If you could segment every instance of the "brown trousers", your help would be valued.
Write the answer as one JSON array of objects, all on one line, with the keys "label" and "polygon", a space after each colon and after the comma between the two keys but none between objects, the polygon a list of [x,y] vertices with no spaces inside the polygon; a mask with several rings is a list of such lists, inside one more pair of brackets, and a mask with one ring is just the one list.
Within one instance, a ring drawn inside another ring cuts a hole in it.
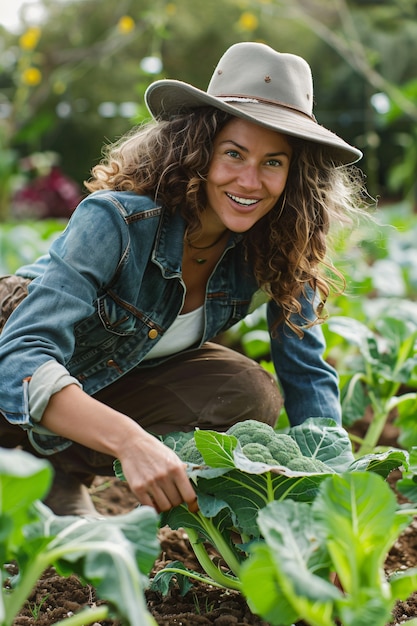
[{"label": "brown trousers", "polygon": [[[136,368],[93,396],[98,400],[129,416],[151,433],[160,434],[176,431],[189,431],[195,428],[225,431],[231,424],[247,419],[253,419],[275,425],[282,403],[282,398],[275,380],[256,362],[235,351],[216,343],[206,343],[201,348],[177,355],[158,366]],[[76,475],[88,485],[96,474],[107,476],[113,475],[112,464],[113,458],[94,451],[74,442],[71,447],[48,458],[57,469]],[[9,316],[27,294],[28,281],[16,276],[0,277],[0,332]],[[36,455],[29,443],[25,432],[18,426],[11,424],[0,416],[0,447],[20,446]]]}]

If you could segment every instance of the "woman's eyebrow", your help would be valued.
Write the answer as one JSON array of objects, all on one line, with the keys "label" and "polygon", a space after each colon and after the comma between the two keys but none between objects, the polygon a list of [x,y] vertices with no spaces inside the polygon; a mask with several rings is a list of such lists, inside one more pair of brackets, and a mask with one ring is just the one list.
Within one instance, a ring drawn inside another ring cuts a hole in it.
[{"label": "woman's eyebrow", "polygon": [[[240,150],[245,152],[248,153],[249,149],[239,144],[235,141],[230,139],[226,139],[226,140],[221,141],[219,145],[228,144],[226,143],[232,144]],[[274,152],[265,154],[265,157],[270,157],[281,156],[283,155],[288,157],[290,155],[284,150],[276,152]]]}]

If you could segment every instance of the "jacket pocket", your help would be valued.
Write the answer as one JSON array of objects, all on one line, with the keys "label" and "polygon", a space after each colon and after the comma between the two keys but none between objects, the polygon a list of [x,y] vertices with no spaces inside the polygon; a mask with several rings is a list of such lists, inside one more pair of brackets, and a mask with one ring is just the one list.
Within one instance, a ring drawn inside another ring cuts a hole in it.
[{"label": "jacket pocket", "polygon": [[136,326],[137,319],[130,311],[123,307],[107,294],[97,300],[97,312],[100,320],[106,330],[117,335],[126,336],[134,334]]}]

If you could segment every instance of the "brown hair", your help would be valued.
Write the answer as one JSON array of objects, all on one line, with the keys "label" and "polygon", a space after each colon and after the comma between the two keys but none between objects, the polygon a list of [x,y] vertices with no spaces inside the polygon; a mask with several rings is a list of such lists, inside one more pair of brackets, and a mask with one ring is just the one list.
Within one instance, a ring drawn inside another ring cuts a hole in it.
[{"label": "brown hair", "polygon": [[[284,321],[301,336],[303,330],[291,320],[292,315],[301,311],[299,299],[309,285],[320,295],[321,303],[315,307],[317,318],[306,325],[314,323],[323,318],[323,306],[332,287],[345,285],[340,272],[327,261],[327,236],[332,221],[350,222],[352,216],[361,212],[365,190],[360,170],[352,166],[338,166],[326,157],[326,146],[286,136],[294,151],[285,190],[277,205],[244,235],[245,252],[259,285],[279,304],[282,314],[279,321]],[[209,169],[215,137],[231,118],[229,114],[210,107],[200,107],[167,121],[151,122],[134,130],[116,143],[106,148],[103,161],[92,169],[92,178],[84,184],[90,192],[102,189],[129,190],[152,197],[172,212],[179,210],[186,221],[188,236],[200,229],[200,216],[206,205],[205,180]]]}]

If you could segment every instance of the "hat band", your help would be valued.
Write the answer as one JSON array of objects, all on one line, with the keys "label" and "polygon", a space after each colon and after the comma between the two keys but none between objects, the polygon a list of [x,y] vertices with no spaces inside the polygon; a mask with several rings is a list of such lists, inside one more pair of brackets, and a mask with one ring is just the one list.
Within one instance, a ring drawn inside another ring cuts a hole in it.
[{"label": "hat band", "polygon": [[224,95],[220,94],[214,96],[226,102],[235,102],[244,104],[245,103],[251,103],[271,105],[280,107],[295,111],[304,115],[315,122],[317,121],[314,115],[310,114],[299,108],[295,106],[281,102],[279,101],[256,97],[245,96],[237,94],[230,94]]}]

